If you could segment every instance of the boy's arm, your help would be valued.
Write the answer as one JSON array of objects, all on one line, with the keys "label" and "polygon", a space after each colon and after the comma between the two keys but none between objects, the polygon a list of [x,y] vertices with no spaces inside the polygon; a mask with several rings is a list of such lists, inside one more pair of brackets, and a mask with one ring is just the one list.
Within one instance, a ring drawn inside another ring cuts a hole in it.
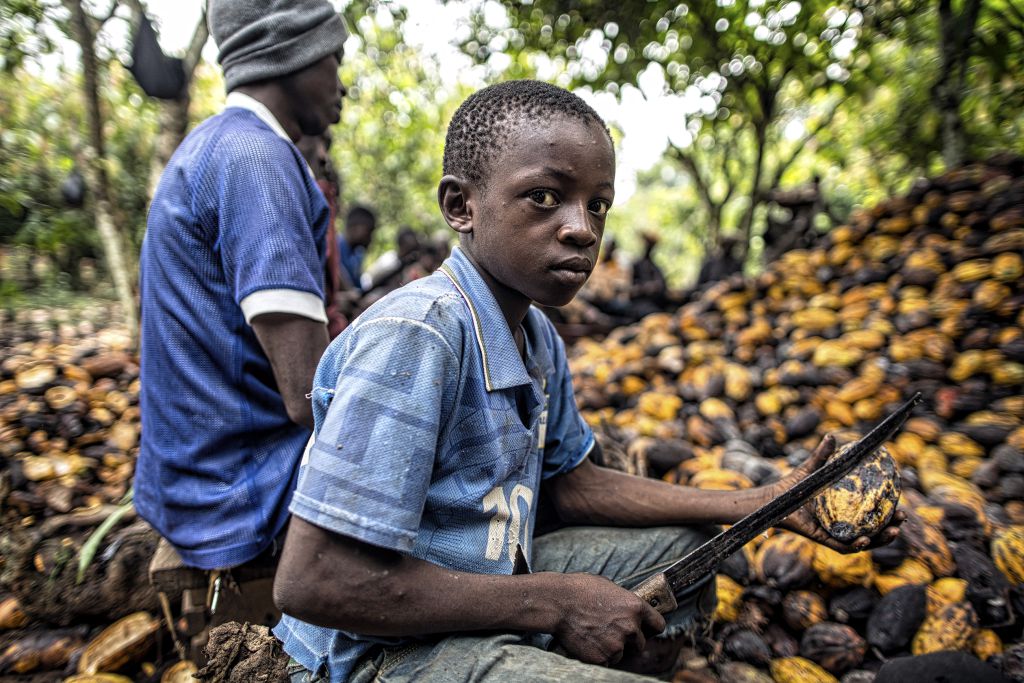
[{"label": "boy's arm", "polygon": [[[634,527],[643,527],[705,523],[732,524],[763,505],[821,466],[835,449],[832,437],[826,437],[806,462],[776,484],[737,491],[714,491],[674,485],[658,480],[633,476],[595,465],[588,460],[569,472],[546,481],[559,514],[565,522]],[[842,543],[831,537],[817,522],[813,514],[805,508],[788,517],[783,526],[841,552],[854,552],[889,542],[898,535],[898,528],[904,517],[899,512],[888,527],[873,538],[862,537],[849,544]]]},{"label": "boy's arm", "polygon": [[310,623],[369,636],[414,636],[461,631],[514,630],[554,634],[566,650],[584,662],[606,665],[618,661],[627,645],[643,650],[646,636],[661,632],[666,625],[661,615],[634,594],[601,577],[587,574],[541,573],[517,576],[474,574],[450,570],[416,558],[336,534],[293,515],[274,583],[274,601],[284,613]]}]

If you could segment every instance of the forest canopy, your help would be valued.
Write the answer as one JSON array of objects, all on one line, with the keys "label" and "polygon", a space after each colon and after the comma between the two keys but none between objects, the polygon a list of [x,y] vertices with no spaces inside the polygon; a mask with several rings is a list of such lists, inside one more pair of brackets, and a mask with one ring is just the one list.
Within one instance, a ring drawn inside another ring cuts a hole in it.
[{"label": "forest canopy", "polygon": [[[1002,151],[1024,151],[1024,3],[1020,0],[841,0],[720,0],[715,3],[643,2],[614,6],[599,1],[434,2],[427,13],[459,19],[443,31],[451,38],[448,54],[425,48],[420,24],[414,32],[409,3],[350,2],[341,7],[353,32],[341,71],[350,93],[330,151],[342,179],[342,205],[374,204],[382,220],[381,251],[402,225],[426,234],[445,229],[434,204],[445,128],[454,108],[472,89],[497,80],[526,77],[546,79],[577,91],[609,119],[621,156],[631,151],[630,126],[649,117],[665,140],[664,149],[643,167],[619,168],[623,193],[609,217],[609,230],[628,251],[638,251],[640,230],[654,230],[663,237],[658,257],[675,286],[692,282],[704,253],[728,237],[737,239],[752,271],[776,238],[771,226],[785,224],[786,209],[772,199],[815,182],[825,207],[815,229],[826,230],[842,221],[852,208],[906,190],[916,178]],[[27,292],[89,291],[131,300],[148,199],[168,155],[188,129],[223,106],[223,86],[203,22],[197,22],[186,48],[169,56],[180,59],[187,84],[175,100],[148,98],[127,69],[141,16],[156,17],[143,0],[7,0],[0,9],[0,297],[11,302]]]}]

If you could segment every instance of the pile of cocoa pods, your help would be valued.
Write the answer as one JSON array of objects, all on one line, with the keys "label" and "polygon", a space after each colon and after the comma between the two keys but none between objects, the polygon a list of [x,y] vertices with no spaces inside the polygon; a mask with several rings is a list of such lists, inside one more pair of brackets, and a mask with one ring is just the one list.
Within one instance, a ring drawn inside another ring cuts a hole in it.
[{"label": "pile of cocoa pods", "polygon": [[843,443],[853,442],[916,391],[926,398],[887,449],[897,462],[903,487],[898,506],[908,517],[896,544],[845,556],[791,533],[778,532],[756,540],[731,559],[716,578],[719,602],[711,645],[691,651],[676,678],[689,681],[870,681],[889,659],[947,651],[965,652],[1013,680],[1024,681],[1024,309],[1024,158],[1005,155],[915,183],[908,194],[853,213],[847,223],[826,233],[816,248],[789,252],[754,278],[737,276],[709,287],[675,312],[654,314],[599,341],[582,339],[570,351],[578,404],[604,445],[606,465],[684,485],[713,489],[742,489],[773,482],[803,461],[826,433]]}]

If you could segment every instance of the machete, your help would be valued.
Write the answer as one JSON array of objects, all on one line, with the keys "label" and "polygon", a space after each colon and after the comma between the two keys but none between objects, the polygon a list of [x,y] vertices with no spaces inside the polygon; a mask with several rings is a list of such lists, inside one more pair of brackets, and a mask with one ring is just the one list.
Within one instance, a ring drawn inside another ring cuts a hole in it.
[{"label": "machete", "polygon": [[822,466],[797,483],[789,489],[689,553],[663,571],[648,578],[632,589],[635,594],[662,613],[672,612],[677,605],[675,596],[683,590],[716,571],[719,565],[733,553],[760,534],[775,526],[803,506],[823,489],[845,476],[866,456],[872,453],[895,435],[909,416],[914,406],[921,401],[921,394],[917,393],[840,456],[831,458]]}]

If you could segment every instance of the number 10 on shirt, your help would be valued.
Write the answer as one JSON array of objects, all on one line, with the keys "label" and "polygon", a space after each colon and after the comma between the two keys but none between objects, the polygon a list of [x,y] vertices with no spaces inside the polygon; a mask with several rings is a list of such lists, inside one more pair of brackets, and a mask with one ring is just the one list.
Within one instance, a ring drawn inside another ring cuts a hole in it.
[{"label": "number 10 on shirt", "polygon": [[525,502],[527,518],[533,498],[533,491],[519,483],[513,489],[507,500],[502,487],[495,487],[483,499],[483,512],[494,512],[489,525],[488,540],[485,557],[490,560],[497,560],[501,558],[503,547],[507,544],[510,558],[514,561],[516,543],[520,544],[525,552],[527,547],[522,520],[520,501]]}]

